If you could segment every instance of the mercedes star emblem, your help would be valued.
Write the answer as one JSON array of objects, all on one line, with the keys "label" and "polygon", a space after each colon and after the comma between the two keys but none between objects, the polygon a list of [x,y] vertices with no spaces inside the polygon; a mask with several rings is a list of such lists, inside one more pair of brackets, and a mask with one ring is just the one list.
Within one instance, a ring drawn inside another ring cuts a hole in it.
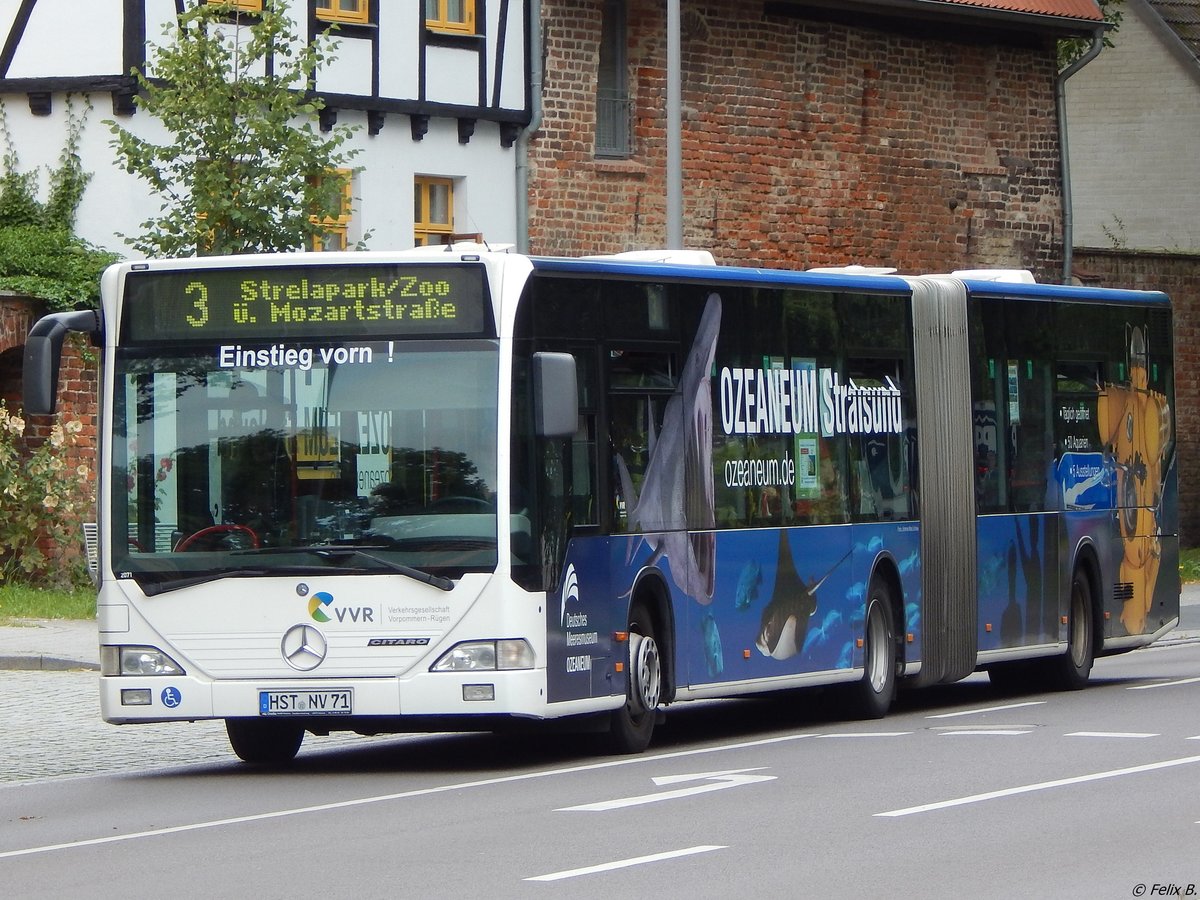
[{"label": "mercedes star emblem", "polygon": [[324,661],[328,648],[325,636],[314,626],[306,624],[299,624],[290,628],[284,633],[281,643],[281,652],[284,660],[293,668],[299,671],[309,671],[314,669]]}]

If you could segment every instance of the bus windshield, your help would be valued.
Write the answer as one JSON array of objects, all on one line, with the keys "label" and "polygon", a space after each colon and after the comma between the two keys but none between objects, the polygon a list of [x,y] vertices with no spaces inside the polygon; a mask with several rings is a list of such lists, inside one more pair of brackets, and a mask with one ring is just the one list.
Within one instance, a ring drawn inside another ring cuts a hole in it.
[{"label": "bus windshield", "polygon": [[443,577],[495,569],[497,528],[495,507],[498,349],[491,339],[336,343],[265,343],[173,348],[122,348],[117,356],[113,421],[112,541],[114,570],[155,592],[203,578],[298,573],[317,568],[375,572],[410,569]]}]

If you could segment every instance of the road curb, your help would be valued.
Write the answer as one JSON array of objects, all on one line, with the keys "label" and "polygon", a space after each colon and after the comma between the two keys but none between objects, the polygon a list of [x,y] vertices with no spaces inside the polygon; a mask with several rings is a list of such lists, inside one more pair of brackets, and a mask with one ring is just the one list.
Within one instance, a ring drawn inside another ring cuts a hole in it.
[{"label": "road curb", "polygon": [[13,671],[63,671],[80,670],[99,671],[100,666],[96,663],[46,655],[0,655],[0,670]]}]

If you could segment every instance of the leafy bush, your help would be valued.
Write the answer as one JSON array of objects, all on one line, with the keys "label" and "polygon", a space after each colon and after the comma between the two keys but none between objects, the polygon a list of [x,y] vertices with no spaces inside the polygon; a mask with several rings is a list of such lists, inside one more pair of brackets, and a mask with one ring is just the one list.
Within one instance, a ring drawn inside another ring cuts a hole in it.
[{"label": "leafy bush", "polygon": [[56,169],[50,169],[48,198],[44,204],[37,197],[37,170],[19,172],[17,154],[10,137],[4,107],[0,102],[0,139],[4,141],[3,170],[0,174],[0,289],[44,300],[52,310],[70,310],[81,304],[95,305],[99,296],[99,278],[105,267],[118,259],[117,255],[96,248],[73,233],[76,211],[91,176],[83,170],[78,154],[78,142],[91,104],[85,101],[84,111],[77,116],[72,100],[67,98],[67,138]]},{"label": "leafy bush", "polygon": [[117,255],[99,250],[62,228],[50,228],[34,224],[8,225],[0,216],[0,289],[43,300],[50,309],[57,311],[75,309],[80,302],[95,306],[99,292],[99,280],[104,268],[118,259]]},{"label": "leafy bush", "polygon": [[[29,452],[21,447],[26,424],[20,416],[9,413],[4,402],[0,399],[0,582],[39,582],[62,588],[79,583],[87,576],[81,549],[81,524],[94,507],[94,488],[90,467],[85,464],[72,465],[67,461],[83,427],[78,420],[64,421],[61,415],[51,428],[49,437]],[[52,564],[45,551],[48,541],[61,551]]]},{"label": "leafy bush", "polygon": [[1180,558],[1180,570],[1181,580],[1184,584],[1200,582],[1200,548],[1188,548],[1181,550]]}]

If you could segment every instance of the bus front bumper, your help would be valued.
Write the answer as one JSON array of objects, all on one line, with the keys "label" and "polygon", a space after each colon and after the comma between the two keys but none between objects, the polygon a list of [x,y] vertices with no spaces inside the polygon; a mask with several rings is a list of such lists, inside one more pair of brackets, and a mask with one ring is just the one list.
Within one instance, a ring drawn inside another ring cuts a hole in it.
[{"label": "bus front bumper", "polygon": [[[469,719],[547,719],[605,711],[622,705],[623,696],[605,696],[564,704],[547,704],[545,669],[524,670],[425,673],[405,678],[381,677],[209,680],[188,676],[101,676],[100,681],[101,714],[107,723],[124,724],[230,718],[269,718],[300,720],[313,731],[362,730],[362,720],[375,720],[375,731],[430,730],[418,720],[454,719],[460,723],[446,730],[470,730]],[[400,720],[385,728],[381,720]]]}]

